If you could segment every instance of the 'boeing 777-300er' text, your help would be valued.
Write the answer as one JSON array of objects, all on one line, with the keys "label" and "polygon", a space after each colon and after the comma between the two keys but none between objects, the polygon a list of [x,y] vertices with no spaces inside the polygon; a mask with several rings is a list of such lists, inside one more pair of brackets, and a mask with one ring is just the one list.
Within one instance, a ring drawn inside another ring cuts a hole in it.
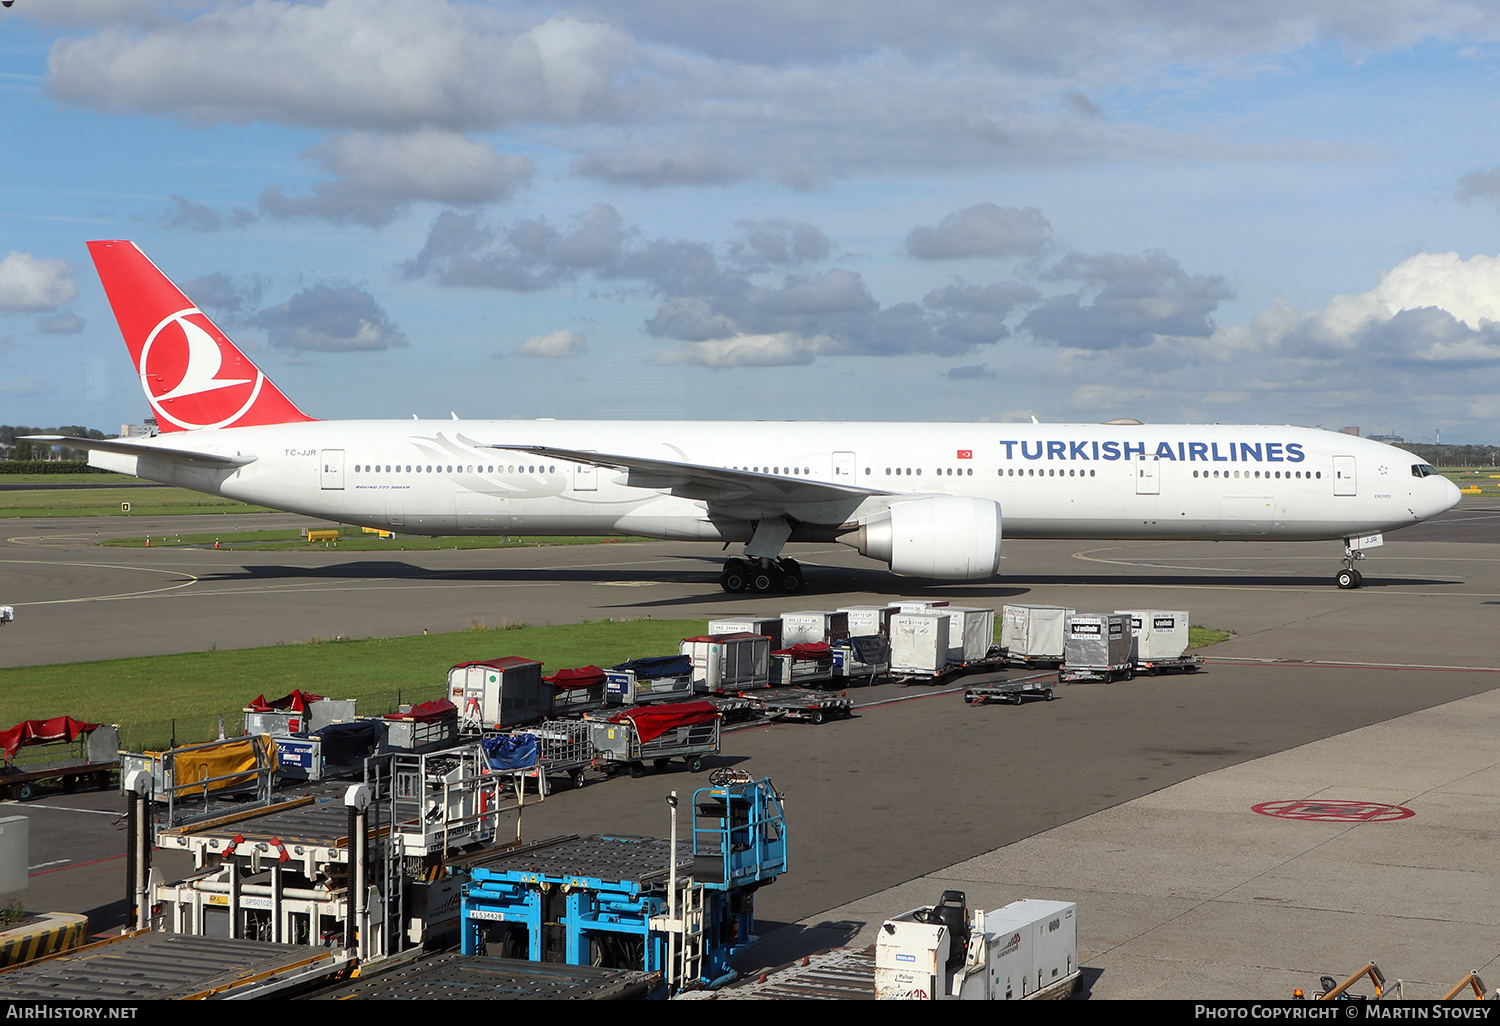
[{"label": "'boeing 777-300er' text", "polygon": [[781,553],[788,541],[843,542],[907,577],[982,580],[998,573],[1002,531],[1008,538],[1345,540],[1339,587],[1359,586],[1356,559],[1388,532],[1433,517],[1458,503],[1457,487],[1407,451],[1346,434],[1288,426],[1166,426],[1124,422],[1089,424],[803,423],[447,420],[316,420],[304,414],[130,241],[97,241],[88,245],[161,433],[149,439],[104,441],[37,436],[89,451],[92,465],[217,495],[353,525],[426,535],[597,534],[744,544],[743,555],[727,559],[720,582],[726,591],[799,590],[802,568]]}]

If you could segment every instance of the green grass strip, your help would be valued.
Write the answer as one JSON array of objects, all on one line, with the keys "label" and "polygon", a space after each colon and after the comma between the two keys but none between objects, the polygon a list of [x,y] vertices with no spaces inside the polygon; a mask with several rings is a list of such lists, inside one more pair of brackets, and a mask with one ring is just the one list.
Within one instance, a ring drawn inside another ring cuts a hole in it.
[{"label": "green grass strip", "polygon": [[296,688],[331,698],[358,699],[361,716],[391,712],[401,703],[418,703],[445,696],[447,670],[458,663],[514,656],[540,660],[547,675],[561,669],[594,664],[605,668],[636,657],[677,654],[681,639],[705,632],[706,620],[633,620],[550,626],[487,626],[454,633],[383,639],[345,640],[323,639],[270,647],[0,669],[0,730],[25,720],[67,715],[87,721],[120,724],[122,746],[134,751],[163,746],[175,735],[178,745],[215,738],[221,713],[227,736],[243,732],[243,708],[260,693],[273,700]]}]

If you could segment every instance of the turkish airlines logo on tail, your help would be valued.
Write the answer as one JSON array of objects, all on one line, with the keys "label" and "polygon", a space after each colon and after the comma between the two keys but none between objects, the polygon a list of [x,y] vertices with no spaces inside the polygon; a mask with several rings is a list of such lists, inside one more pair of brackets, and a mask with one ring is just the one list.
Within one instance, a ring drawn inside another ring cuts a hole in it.
[{"label": "turkish airlines logo on tail", "polygon": [[184,429],[218,428],[232,425],[254,405],[264,383],[264,375],[244,358],[200,310],[191,307],[165,316],[147,336],[140,355],[139,376],[149,400],[157,415]]}]

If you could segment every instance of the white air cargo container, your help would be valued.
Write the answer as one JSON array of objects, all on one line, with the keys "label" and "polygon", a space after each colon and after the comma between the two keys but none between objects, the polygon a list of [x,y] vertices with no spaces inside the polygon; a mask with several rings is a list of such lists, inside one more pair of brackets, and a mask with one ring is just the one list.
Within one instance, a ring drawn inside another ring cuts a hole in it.
[{"label": "white air cargo container", "polygon": [[769,638],[771,650],[775,651],[782,647],[782,626],[780,616],[772,617],[734,614],[709,620],[706,633],[710,635],[746,633],[762,635]]},{"label": "white air cargo container", "polygon": [[948,614],[952,621],[950,625],[951,661],[970,663],[985,659],[994,642],[994,628],[995,610],[987,608],[956,606],[949,606],[937,611]]},{"label": "white air cargo container", "polygon": [[950,605],[950,600],[931,599],[901,598],[888,603],[888,607],[903,613],[925,612],[937,609],[944,609]]},{"label": "white air cargo container", "polygon": [[945,612],[899,613],[891,619],[891,674],[941,675],[952,662],[950,637],[952,618]]},{"label": "white air cargo container", "polygon": [[504,658],[460,664],[449,669],[447,698],[459,709],[460,730],[468,732],[509,729],[539,721],[551,712],[552,687],[542,682],[541,662],[517,657]]},{"label": "white air cargo container", "polygon": [[733,692],[741,689],[769,687],[770,678],[770,639],[762,635],[744,632],[740,633],[701,636],[685,639],[681,643],[679,652],[692,658],[692,688],[698,692]]},{"label": "white air cargo container", "polygon": [[891,606],[880,606],[864,605],[860,606],[841,607],[838,612],[847,614],[847,621],[850,637],[881,636],[889,638],[890,618],[901,610]]},{"label": "white air cargo container", "polygon": [[805,610],[783,613],[781,617],[782,631],[780,649],[784,650],[800,643],[834,643],[850,636],[847,614],[842,612]]},{"label": "white air cargo container", "polygon": [[1063,659],[1067,620],[1076,610],[1064,607],[1036,605],[1007,604],[1002,607],[1001,644],[1007,648],[1010,659],[1020,661],[1058,662]]},{"label": "white air cargo container", "polygon": [[1135,662],[1177,659],[1185,653],[1189,640],[1189,615],[1187,611],[1141,610],[1118,610],[1117,613],[1130,616],[1134,638],[1132,657]]}]

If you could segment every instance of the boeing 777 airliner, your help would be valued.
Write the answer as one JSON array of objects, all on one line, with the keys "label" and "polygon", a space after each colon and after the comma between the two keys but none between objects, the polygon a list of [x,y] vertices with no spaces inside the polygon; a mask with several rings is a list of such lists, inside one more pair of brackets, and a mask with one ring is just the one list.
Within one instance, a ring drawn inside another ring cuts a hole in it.
[{"label": "boeing 777 airliner", "polygon": [[1457,487],[1409,452],[1355,436],[1292,426],[1156,426],[1131,421],[1102,424],[742,423],[737,422],[316,420],[301,412],[131,241],[96,241],[88,245],[161,432],[153,439],[104,441],[38,436],[89,451],[92,465],[190,489],[339,522],[416,534],[624,534],[744,545],[743,555],[727,559],[720,582],[725,591],[800,590],[803,571],[781,552],[788,542],[837,540],[909,577],[978,581],[998,573],[1002,531],[1010,538],[1335,540],[1346,542],[1338,586],[1359,587],[1355,561],[1387,532],[1431,518],[1459,502]]}]

